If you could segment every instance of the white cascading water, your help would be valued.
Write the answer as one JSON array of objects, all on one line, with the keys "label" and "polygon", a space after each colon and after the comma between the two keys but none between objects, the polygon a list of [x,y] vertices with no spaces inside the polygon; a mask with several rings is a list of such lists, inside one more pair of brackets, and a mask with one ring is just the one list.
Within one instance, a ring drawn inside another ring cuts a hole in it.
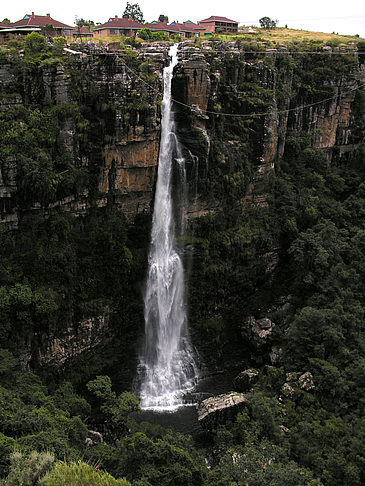
[{"label": "white cascading water", "polygon": [[138,373],[139,391],[142,409],[159,411],[174,410],[185,404],[184,395],[192,389],[198,380],[198,372],[189,338],[184,287],[184,271],[182,262],[175,246],[176,224],[181,226],[181,212],[185,209],[173,207],[172,188],[172,173],[174,164],[178,164],[180,172],[185,173],[184,163],[174,130],[174,117],[172,111],[171,88],[174,67],[177,63],[177,45],[170,47],[171,64],[164,68],[164,94],[162,106],[161,134],[157,181],[154,206],[148,273],[144,298],[145,332],[145,344],[139,360]]}]

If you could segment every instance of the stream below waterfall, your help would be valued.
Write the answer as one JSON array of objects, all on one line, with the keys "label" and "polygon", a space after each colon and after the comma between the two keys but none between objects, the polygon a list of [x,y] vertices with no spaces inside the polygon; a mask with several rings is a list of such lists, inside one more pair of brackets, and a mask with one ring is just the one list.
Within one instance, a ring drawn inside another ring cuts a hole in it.
[{"label": "stream below waterfall", "polygon": [[198,421],[197,409],[200,402],[209,397],[226,393],[233,390],[233,380],[245,367],[240,363],[225,370],[221,370],[207,374],[201,378],[190,397],[192,404],[183,406],[172,412],[164,411],[142,410],[143,411],[134,418],[139,421],[146,421],[166,427],[170,427],[179,432],[189,434],[195,436],[201,434],[203,430]]}]

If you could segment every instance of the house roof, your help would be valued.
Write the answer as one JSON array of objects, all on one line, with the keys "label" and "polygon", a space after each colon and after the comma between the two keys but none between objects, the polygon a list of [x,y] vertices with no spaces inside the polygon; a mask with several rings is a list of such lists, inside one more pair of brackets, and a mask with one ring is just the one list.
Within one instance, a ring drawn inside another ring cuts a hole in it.
[{"label": "house roof", "polygon": [[195,23],[191,21],[184,21],[183,24],[184,27],[187,28],[192,28],[194,30],[205,30],[205,28],[200,25]]},{"label": "house roof", "polygon": [[11,27],[11,24],[6,24],[2,22],[0,22],[0,28],[7,28]]},{"label": "house roof", "polygon": [[212,16],[207,19],[202,20],[198,23],[209,22],[213,22],[217,21],[220,22],[233,23],[238,24],[238,22],[229,19],[225,17],[213,16]]},{"label": "house roof", "polygon": [[12,27],[20,27],[18,28],[27,27],[40,27],[48,25],[52,25],[55,28],[59,28],[74,29],[70,26],[58,21],[51,18],[49,14],[45,16],[35,15],[33,11],[32,14],[25,14],[24,18],[12,24],[11,23]]},{"label": "house roof", "polygon": [[81,27],[80,29],[77,27],[75,27],[75,32],[74,30],[73,35],[93,35],[93,32],[90,31],[84,27]]},{"label": "house roof", "polygon": [[204,30],[206,29],[202,26],[197,25],[192,22],[186,22],[182,23],[174,22],[169,25],[175,27],[177,32],[193,32],[195,33],[200,30]]},{"label": "house roof", "polygon": [[151,29],[149,30],[157,31],[174,32],[178,33],[180,31],[177,25],[169,25],[165,22],[155,22],[157,23],[152,23],[146,24],[142,27],[147,28]]},{"label": "house roof", "polygon": [[110,18],[109,21],[101,25],[100,25],[93,29],[94,31],[112,28],[127,29],[140,29],[145,28],[145,25],[138,22],[131,18],[120,18],[117,16],[113,17],[115,18]]}]

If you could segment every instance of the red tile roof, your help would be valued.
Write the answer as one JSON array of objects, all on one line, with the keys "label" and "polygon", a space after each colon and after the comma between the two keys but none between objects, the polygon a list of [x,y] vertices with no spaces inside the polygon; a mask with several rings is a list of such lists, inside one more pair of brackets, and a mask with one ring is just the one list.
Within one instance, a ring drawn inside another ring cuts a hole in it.
[{"label": "red tile roof", "polygon": [[178,26],[176,25],[169,25],[165,22],[155,22],[157,23],[152,23],[146,24],[142,27],[155,31],[159,31],[174,32],[178,33],[180,30]]},{"label": "red tile roof", "polygon": [[9,28],[13,26],[10,24],[6,24],[2,22],[0,22],[0,28]]},{"label": "red tile roof", "polygon": [[197,30],[200,30],[205,29],[200,25],[190,21],[186,21],[188,22],[183,22],[183,25],[186,27],[192,27]]},{"label": "red tile roof", "polygon": [[203,20],[200,21],[200,23],[205,22],[216,22],[214,21],[220,22],[233,23],[238,24],[238,22],[231,20],[225,17],[213,16],[210,17],[210,18]]},{"label": "red tile roof", "polygon": [[176,22],[169,24],[165,22],[157,22],[153,23],[145,24],[144,27],[154,31],[173,32],[178,34],[182,32],[196,32],[200,30],[205,30],[205,28],[196,24],[190,23],[185,23],[183,24]]},{"label": "red tile roof", "polygon": [[111,28],[130,29],[140,29],[145,28],[145,25],[138,22],[133,19],[127,18],[120,18],[116,16],[114,18],[110,18],[109,21],[101,25],[100,25],[93,29],[95,32],[95,30],[99,30]]},{"label": "red tile roof", "polygon": [[55,28],[60,28],[73,29],[73,27],[69,26],[51,18],[49,14],[45,16],[36,15],[35,16],[33,12],[32,15],[26,14],[24,18],[12,24],[12,27],[40,27],[48,25],[52,25]]},{"label": "red tile roof", "polygon": [[77,27],[75,27],[75,32],[74,30],[73,35],[80,35],[78,34],[85,35],[93,35],[93,33],[84,27],[81,27],[80,29]]},{"label": "red tile roof", "polygon": [[183,24],[176,22],[174,22],[173,25],[174,26],[178,28],[180,32],[194,32],[196,33],[198,31],[205,30],[205,28],[203,26],[196,24],[192,22],[184,22]]}]

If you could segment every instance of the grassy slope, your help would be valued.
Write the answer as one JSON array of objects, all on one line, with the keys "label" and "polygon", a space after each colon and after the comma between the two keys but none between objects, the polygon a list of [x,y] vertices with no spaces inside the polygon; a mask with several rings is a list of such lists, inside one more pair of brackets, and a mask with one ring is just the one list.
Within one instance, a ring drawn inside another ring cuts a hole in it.
[{"label": "grassy slope", "polygon": [[[229,35],[224,35],[204,36],[200,37],[198,41],[211,40],[234,41],[238,40],[249,41],[254,41],[259,43],[264,43],[266,47],[274,47],[281,44],[293,46],[297,45],[302,47],[306,45],[314,48],[329,45],[333,47],[350,46],[356,44],[362,39],[355,35],[342,35],[308,31],[285,28],[278,28],[270,30],[262,29],[257,29],[258,35],[249,34]],[[116,36],[99,38],[92,39],[94,42],[100,45],[114,43],[125,40],[124,35],[120,38]],[[144,43],[144,40],[137,38],[138,41]]]},{"label": "grassy slope", "polygon": [[[332,34],[326,33],[292,29],[286,28],[278,28],[271,30],[259,29],[259,37],[267,41],[274,43],[290,43],[295,41],[299,42],[310,41],[316,41],[322,43],[338,43],[339,46],[348,44],[360,40],[356,36]],[[257,36],[247,35],[242,37],[254,39]]]}]

